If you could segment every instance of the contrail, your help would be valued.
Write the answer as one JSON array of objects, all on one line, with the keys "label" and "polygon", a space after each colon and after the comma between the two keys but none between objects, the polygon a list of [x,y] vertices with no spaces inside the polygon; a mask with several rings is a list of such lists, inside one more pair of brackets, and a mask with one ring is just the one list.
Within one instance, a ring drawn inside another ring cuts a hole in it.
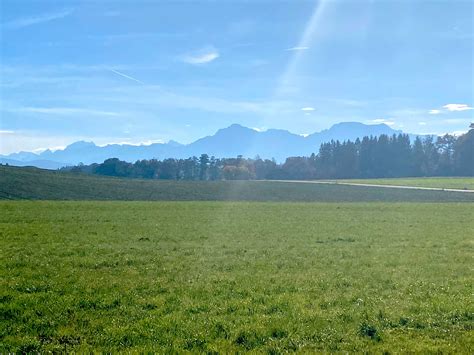
[{"label": "contrail", "polygon": [[128,79],[145,85],[145,83],[137,79],[120,72],[110,68],[108,68],[108,70],[118,75]]}]

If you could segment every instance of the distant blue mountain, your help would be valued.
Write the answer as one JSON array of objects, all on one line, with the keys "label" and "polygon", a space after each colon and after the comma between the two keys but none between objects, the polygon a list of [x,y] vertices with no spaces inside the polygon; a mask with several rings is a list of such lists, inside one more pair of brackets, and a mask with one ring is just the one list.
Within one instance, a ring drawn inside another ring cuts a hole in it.
[{"label": "distant blue mountain", "polygon": [[70,164],[61,163],[53,161],[47,160],[39,160],[23,161],[5,158],[0,158],[0,164],[16,166],[23,167],[29,166],[32,167],[36,167],[40,168],[45,169],[55,170],[68,165]]},{"label": "distant blue mountain", "polygon": [[48,150],[38,154],[27,152],[14,153],[6,156],[0,156],[0,163],[8,163],[12,165],[29,165],[53,169],[63,166],[70,165],[97,163],[113,157],[132,162],[142,159],[186,158],[192,156],[198,156],[204,153],[217,157],[233,157],[240,155],[253,158],[258,155],[263,158],[275,159],[281,161],[290,156],[306,156],[318,152],[320,144],[333,140],[353,140],[367,136],[379,136],[383,134],[389,135],[402,133],[400,130],[395,130],[384,124],[368,125],[356,122],[347,122],[334,125],[329,129],[306,136],[297,135],[285,130],[271,129],[261,132],[236,124],[217,131],[214,135],[201,138],[192,143],[184,145],[174,141],[137,146],[124,144],[113,144],[101,147],[91,142],[78,141],[68,146],[63,150],[52,151]]}]

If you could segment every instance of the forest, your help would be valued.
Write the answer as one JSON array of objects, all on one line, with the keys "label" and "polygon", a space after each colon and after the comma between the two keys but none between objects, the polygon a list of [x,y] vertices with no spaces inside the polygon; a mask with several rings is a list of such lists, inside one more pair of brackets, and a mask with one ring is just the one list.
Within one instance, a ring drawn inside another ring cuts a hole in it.
[{"label": "forest", "polygon": [[63,168],[72,172],[131,178],[177,180],[277,180],[281,179],[296,180],[326,179],[377,178],[406,177],[452,176],[474,176],[474,127],[467,133],[458,137],[452,135],[417,137],[411,143],[410,136],[403,134],[390,136],[366,137],[352,141],[332,141],[321,145],[318,153],[310,156],[288,157],[284,163],[278,163],[274,160],[239,156],[234,158],[216,158],[203,153],[200,157],[192,157],[185,159],[141,160],[131,163],[114,158],[110,158],[99,164],[83,165]]}]

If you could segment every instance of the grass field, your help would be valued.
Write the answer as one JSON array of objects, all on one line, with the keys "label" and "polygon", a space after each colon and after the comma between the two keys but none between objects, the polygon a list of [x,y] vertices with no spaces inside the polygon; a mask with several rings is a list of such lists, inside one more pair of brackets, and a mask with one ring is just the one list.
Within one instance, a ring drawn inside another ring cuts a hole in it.
[{"label": "grass field", "polygon": [[372,187],[360,187],[308,184],[302,184],[294,182],[260,181],[179,181],[124,179],[93,176],[51,171],[32,168],[23,168],[0,166],[0,199],[66,200],[154,200],[169,201],[173,200],[184,201],[274,201],[349,202],[353,201],[366,202],[374,201],[387,202],[459,202],[463,201],[474,202],[474,194],[459,192],[427,191],[413,190],[407,191],[403,190]]},{"label": "grass field", "polygon": [[472,285],[472,263],[474,219],[474,205],[469,203],[386,203],[202,202],[53,202],[0,201],[1,279],[1,352],[70,351],[143,351],[238,352],[247,351],[277,353],[287,351],[427,352],[474,353]]},{"label": "grass field", "polygon": [[438,188],[460,189],[469,190],[474,190],[474,178],[470,177],[428,177],[424,178],[401,178],[379,179],[361,179],[339,180],[334,181],[356,183],[383,185],[408,186]]}]

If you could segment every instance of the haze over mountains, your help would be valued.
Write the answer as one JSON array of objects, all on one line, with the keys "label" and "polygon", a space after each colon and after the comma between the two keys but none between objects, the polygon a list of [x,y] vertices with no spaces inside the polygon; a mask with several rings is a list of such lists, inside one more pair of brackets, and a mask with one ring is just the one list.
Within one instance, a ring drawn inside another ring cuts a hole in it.
[{"label": "haze over mountains", "polygon": [[385,124],[369,125],[356,122],[345,122],[334,125],[329,129],[318,132],[305,136],[294,134],[286,130],[272,129],[262,132],[236,124],[217,131],[214,135],[201,138],[189,144],[184,145],[173,141],[140,146],[123,144],[113,144],[105,146],[98,146],[91,142],[79,141],[68,146],[63,150],[52,151],[48,150],[38,154],[30,152],[20,152],[0,157],[0,163],[21,166],[34,166],[49,169],[55,169],[69,165],[99,163],[112,157],[131,162],[141,159],[187,158],[193,156],[198,156],[204,153],[221,158],[241,155],[254,158],[257,154],[262,158],[274,158],[279,162],[290,156],[306,156],[318,152],[320,144],[332,140],[353,140],[367,136],[374,136],[398,134],[403,132],[391,128]]}]

